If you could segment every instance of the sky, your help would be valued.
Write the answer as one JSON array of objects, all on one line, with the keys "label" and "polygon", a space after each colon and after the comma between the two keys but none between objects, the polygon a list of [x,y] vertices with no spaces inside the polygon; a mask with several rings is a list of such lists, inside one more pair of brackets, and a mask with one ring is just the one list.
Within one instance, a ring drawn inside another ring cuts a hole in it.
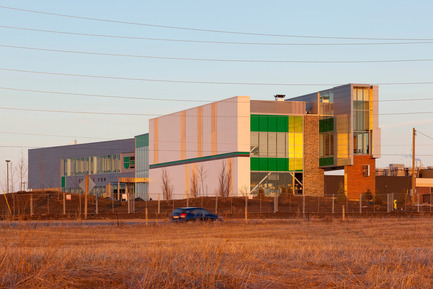
[{"label": "sky", "polygon": [[379,116],[382,133],[382,157],[377,160],[377,167],[386,167],[390,162],[411,165],[412,128],[417,130],[416,156],[423,166],[433,166],[433,57],[433,1],[215,1],[109,1],[0,0],[0,189],[5,189],[7,159],[15,166],[21,157],[27,158],[27,149],[126,138],[148,132],[148,120],[154,117],[238,95],[247,95],[253,99],[272,100],[275,93],[293,97],[347,83],[367,83],[379,85]]}]

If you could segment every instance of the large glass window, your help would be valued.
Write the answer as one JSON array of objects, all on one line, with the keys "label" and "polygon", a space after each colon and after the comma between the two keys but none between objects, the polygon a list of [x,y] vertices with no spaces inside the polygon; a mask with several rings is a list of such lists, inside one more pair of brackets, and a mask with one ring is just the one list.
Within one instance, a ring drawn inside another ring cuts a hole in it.
[{"label": "large glass window", "polygon": [[369,127],[370,113],[369,109],[370,89],[368,88],[353,88],[353,136],[354,138],[353,142],[354,154],[369,154]]},{"label": "large glass window", "polygon": [[86,157],[81,157],[62,159],[61,164],[63,168],[62,171],[62,175],[67,176],[72,176],[90,174],[94,174],[113,173],[120,172],[119,166],[120,154],[115,154],[113,155],[98,156]]}]

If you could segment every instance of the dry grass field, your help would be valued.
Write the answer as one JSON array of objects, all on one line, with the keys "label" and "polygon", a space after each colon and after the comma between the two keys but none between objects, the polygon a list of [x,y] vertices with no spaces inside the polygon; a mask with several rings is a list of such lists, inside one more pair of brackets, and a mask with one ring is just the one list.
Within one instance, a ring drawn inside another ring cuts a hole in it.
[{"label": "dry grass field", "polygon": [[433,288],[433,218],[417,219],[389,218],[385,219],[360,219],[343,222],[336,220],[314,220],[308,221],[296,220],[235,222],[215,223],[162,224],[126,226],[107,226],[93,227],[87,226],[65,227],[42,226],[35,224],[10,227],[5,223],[0,225],[1,256],[0,261],[0,287],[13,288],[313,288]]}]

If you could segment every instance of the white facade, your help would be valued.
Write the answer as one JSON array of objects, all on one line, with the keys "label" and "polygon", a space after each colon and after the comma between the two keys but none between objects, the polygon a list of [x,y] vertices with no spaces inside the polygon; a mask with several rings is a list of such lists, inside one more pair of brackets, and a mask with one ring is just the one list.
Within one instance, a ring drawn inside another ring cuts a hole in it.
[{"label": "white facade", "polygon": [[150,183],[149,194],[152,199],[163,198],[162,182],[164,169],[166,172],[167,178],[173,189],[173,199],[181,199],[192,196],[193,178],[198,181],[200,195],[213,196],[219,193],[219,177],[224,162],[227,171],[232,168],[231,178],[232,180],[231,195],[236,196],[250,191],[250,161],[249,157],[250,143],[250,98],[245,96],[238,96],[232,98],[153,119],[150,120],[149,131],[149,137]]}]

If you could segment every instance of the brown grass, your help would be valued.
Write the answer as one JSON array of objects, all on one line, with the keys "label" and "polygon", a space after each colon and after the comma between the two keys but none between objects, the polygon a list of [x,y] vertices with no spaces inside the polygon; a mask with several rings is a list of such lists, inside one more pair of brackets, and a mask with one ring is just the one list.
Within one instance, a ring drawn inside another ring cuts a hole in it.
[{"label": "brown grass", "polygon": [[433,281],[433,219],[364,219],[345,222],[328,220],[324,221],[313,220],[309,222],[297,220],[281,221],[252,221],[248,224],[232,222],[201,224],[171,224],[100,227],[54,227],[26,225],[11,228],[4,225],[0,228],[0,287],[17,288],[223,288],[307,288],[315,287],[328,288],[431,288]]}]

